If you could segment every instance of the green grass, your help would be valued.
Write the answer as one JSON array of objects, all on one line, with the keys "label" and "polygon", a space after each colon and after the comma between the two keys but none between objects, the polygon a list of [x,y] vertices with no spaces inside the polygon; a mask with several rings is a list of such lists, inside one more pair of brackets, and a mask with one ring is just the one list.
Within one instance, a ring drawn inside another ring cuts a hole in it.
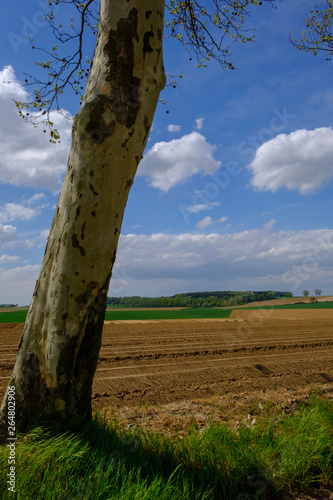
[{"label": "green grass", "polygon": [[[106,311],[105,320],[151,320],[184,319],[190,319],[195,318],[200,319],[213,318],[211,319],[225,318],[229,318],[232,309],[210,308],[186,308],[179,310],[169,309],[171,310],[145,309],[138,309],[134,310],[120,310],[112,309]],[[333,302],[320,302],[316,303],[312,303],[266,306],[244,307],[241,309],[329,309],[333,309]],[[26,320],[27,310],[19,310],[21,311],[7,312],[0,313],[0,323],[22,323]]]},{"label": "green grass", "polygon": [[227,318],[231,315],[231,310],[227,310],[216,308],[186,308],[188,309],[174,310],[173,309],[167,310],[156,310],[152,309],[146,310],[116,310],[106,311],[106,320],[134,320],[179,319],[190,319],[195,318],[199,319],[214,318]]},{"label": "green grass", "polygon": [[[140,430],[134,432],[124,431],[117,422],[109,424],[98,415],[91,423],[77,427],[69,426],[65,434],[61,422],[52,427],[38,427],[16,442],[16,487],[18,500],[32,499],[41,500],[180,500],[205,500],[266,499],[281,498],[281,491],[306,491],[315,486],[328,484],[332,478],[333,468],[333,402],[312,397],[307,405],[299,406],[291,415],[269,415],[256,426],[250,428],[243,426],[237,432],[226,425],[214,425],[201,432],[194,426],[181,440],[178,436],[169,437]],[[15,497],[6,491],[8,450],[5,445],[0,450],[0,499],[5,500]]]},{"label": "green grass", "polygon": [[[156,310],[152,308],[148,310],[141,309],[133,310],[106,310],[105,320],[146,320],[169,319],[214,318],[228,318],[232,310],[228,310],[216,308],[199,308],[176,310],[171,309],[169,310]],[[26,320],[27,310],[26,311],[4,312],[0,314],[0,323],[22,323]]]},{"label": "green grass", "polygon": [[0,323],[24,323],[27,315],[28,309],[27,310],[23,310],[10,312],[1,312],[0,315]]}]

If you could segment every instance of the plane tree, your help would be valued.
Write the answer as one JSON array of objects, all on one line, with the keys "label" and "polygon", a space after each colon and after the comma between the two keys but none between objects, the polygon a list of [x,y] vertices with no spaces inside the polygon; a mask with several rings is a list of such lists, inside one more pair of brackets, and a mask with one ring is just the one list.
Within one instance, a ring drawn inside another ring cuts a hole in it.
[{"label": "plane tree", "polygon": [[299,50],[316,55],[319,53],[325,54],[327,60],[331,60],[333,53],[333,0],[326,0],[320,4],[315,4],[314,8],[310,10],[305,20],[305,27],[300,38],[295,40],[290,34],[290,40]]},{"label": "plane tree", "polygon": [[[8,429],[8,389],[12,395],[15,387],[15,417],[18,430],[25,432],[40,419],[57,418],[65,419],[77,414],[91,419],[91,393],[101,342],[107,295],[127,198],[146,145],[160,93],[166,82],[163,60],[164,28],[194,54],[197,64],[203,66],[213,58],[224,68],[234,69],[230,48],[237,40],[245,43],[253,40],[254,32],[247,29],[245,19],[264,2],[256,0],[184,0],[121,0],[48,0],[51,10],[47,18],[54,37],[53,47],[40,49],[43,57],[38,63],[38,76],[26,78],[26,86],[31,85],[32,102],[16,103],[23,118],[36,120],[49,126],[52,141],[62,140],[49,118],[50,109],[61,108],[61,95],[72,90],[81,102],[73,122],[71,147],[65,176],[48,239],[42,264],[21,338],[16,361],[2,405],[0,427],[3,442]],[[58,22],[54,7],[60,7],[62,19],[66,18],[65,8],[71,12],[70,26],[64,26]],[[93,57],[87,59],[85,51],[93,50]],[[34,51],[39,50],[31,40]]]}]

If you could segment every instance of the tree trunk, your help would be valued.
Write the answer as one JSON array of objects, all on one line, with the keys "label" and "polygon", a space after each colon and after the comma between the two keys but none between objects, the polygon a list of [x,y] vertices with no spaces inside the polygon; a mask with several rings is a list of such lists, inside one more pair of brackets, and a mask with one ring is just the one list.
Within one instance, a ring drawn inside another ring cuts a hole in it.
[{"label": "tree trunk", "polygon": [[[125,207],[131,185],[146,144],[160,92],[165,83],[162,55],[164,0],[101,0],[99,32],[91,72],[82,105],[74,121],[68,166],[48,240],[43,261],[24,328],[14,369],[8,386],[15,386],[16,424],[19,431],[25,432],[40,418],[67,418],[76,414],[91,418],[91,389],[100,349],[107,294]],[[1,431],[5,437],[7,423],[8,389],[1,409]]]}]

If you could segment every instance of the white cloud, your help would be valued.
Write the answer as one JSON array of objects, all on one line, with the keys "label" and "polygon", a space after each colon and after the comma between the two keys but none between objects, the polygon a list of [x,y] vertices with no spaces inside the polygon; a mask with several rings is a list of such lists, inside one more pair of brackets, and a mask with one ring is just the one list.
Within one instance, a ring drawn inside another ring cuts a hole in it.
[{"label": "white cloud", "polygon": [[139,234],[121,235],[115,269],[117,281],[111,283],[111,287],[117,284],[117,295],[160,295],[178,292],[212,290],[254,290],[267,289],[292,291],[297,296],[305,288],[311,289],[320,288],[327,294],[332,293],[333,273],[333,230],[284,231],[268,232],[260,228],[231,234],[192,234],[188,233],[177,235],[157,234],[149,235]]},{"label": "white cloud", "polygon": [[40,238],[44,241],[46,241],[49,235],[50,230],[49,229],[47,230],[42,230],[40,234]]},{"label": "white cloud", "polygon": [[0,249],[2,248],[6,245],[16,243],[18,240],[15,227],[11,225],[4,225],[0,223]]},{"label": "white cloud", "polygon": [[5,225],[0,222],[0,251],[6,247],[17,247],[25,249],[31,248],[35,244],[31,240],[27,239],[26,240],[20,239],[17,234],[17,229],[13,225],[5,224]]},{"label": "white cloud", "polygon": [[276,223],[277,221],[274,219],[269,220],[267,223],[266,222],[263,226],[263,229],[266,231],[270,231]]},{"label": "white cloud", "polygon": [[39,265],[26,265],[28,266],[18,267],[6,270],[0,270],[0,303],[16,303],[20,305],[27,305],[31,300],[40,267]]},{"label": "white cloud", "polygon": [[223,223],[227,221],[228,219],[228,217],[224,216],[218,220],[218,222]]},{"label": "white cloud", "polygon": [[41,200],[46,198],[45,194],[41,193],[37,193],[31,197],[27,202],[28,205],[34,204],[40,201]]},{"label": "white cloud", "polygon": [[196,126],[196,128],[197,130],[201,130],[203,128],[203,124],[204,118],[199,118],[195,120]]},{"label": "white cloud", "polygon": [[0,182],[7,183],[18,186],[27,186],[37,188],[43,188],[53,191],[59,190],[62,183],[62,177],[65,172],[69,150],[71,131],[71,126],[64,118],[55,111],[51,112],[51,119],[61,135],[61,144],[50,144],[48,132],[43,133],[43,125],[35,129],[31,123],[27,123],[18,115],[18,111],[13,100],[28,101],[29,97],[26,91],[16,80],[14,69],[10,66],[6,66],[0,73],[0,111],[2,118],[0,125]]},{"label": "white cloud", "polygon": [[[117,258],[111,282],[111,293],[118,295],[139,295],[144,296],[173,294],[179,292],[213,290],[259,290],[267,289],[292,291],[295,295],[302,294],[303,289],[313,290],[317,288],[323,289],[323,294],[331,294],[333,279],[333,230],[284,231],[268,232],[260,228],[231,234],[189,234],[171,235],[162,233],[149,235],[141,234],[120,235]],[[0,271],[0,303],[10,302],[24,304],[30,301],[38,274],[39,266],[27,266]]]},{"label": "white cloud", "polygon": [[181,126],[179,125],[170,124],[169,126],[168,124],[167,130],[172,133],[181,131]]},{"label": "white cloud", "polygon": [[243,255],[243,256],[238,257],[232,260],[233,263],[240,262],[248,260],[248,257]]},{"label": "white cloud", "polygon": [[205,211],[210,210],[221,205],[221,203],[219,202],[210,202],[206,203],[200,203],[188,206],[184,209],[190,213],[197,213],[201,211]]},{"label": "white cloud", "polygon": [[213,221],[210,216],[206,216],[206,217],[202,219],[202,220],[197,223],[196,227],[202,229],[209,226],[213,224]]},{"label": "white cloud", "polygon": [[280,188],[285,187],[289,190],[299,190],[301,194],[316,192],[333,178],[333,129],[323,127],[312,130],[297,130],[288,135],[281,134],[258,147],[253,161],[247,166],[252,172],[251,184],[257,189],[266,191],[270,190],[274,192]]},{"label": "white cloud", "polygon": [[173,141],[156,143],[145,155],[138,168],[138,175],[148,178],[152,186],[166,192],[172,187],[176,185],[184,182],[196,174],[202,173],[204,175],[212,174],[218,171],[220,167],[220,162],[215,160],[213,156],[215,148],[205,140],[207,139],[197,132],[193,132]]},{"label": "white cloud", "polygon": [[0,263],[5,263],[14,262],[20,259],[19,258],[18,256],[12,256],[5,254],[4,254],[0,256]]},{"label": "white cloud", "polygon": [[12,203],[6,203],[0,210],[0,222],[9,222],[15,220],[29,220],[40,213],[38,210],[20,204]]}]

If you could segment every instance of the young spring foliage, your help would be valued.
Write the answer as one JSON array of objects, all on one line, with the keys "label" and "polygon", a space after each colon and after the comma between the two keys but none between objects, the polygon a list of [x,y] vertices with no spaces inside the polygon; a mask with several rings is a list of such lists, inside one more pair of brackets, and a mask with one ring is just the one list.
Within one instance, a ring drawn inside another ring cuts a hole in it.
[{"label": "young spring foliage", "polygon": [[[51,10],[43,15],[53,34],[51,47],[39,48],[31,37],[32,50],[43,56],[35,61],[37,71],[26,76],[24,85],[32,88],[31,101],[15,101],[21,117],[37,126],[44,125],[50,129],[50,141],[55,143],[61,139],[50,118],[50,111],[55,108],[61,113],[61,97],[65,92],[72,92],[77,99],[78,107],[81,105],[90,71],[99,24],[99,0],[92,0],[81,2],[77,0],[47,0]],[[235,64],[232,59],[231,46],[237,42],[246,43],[254,41],[254,28],[245,23],[255,8],[266,2],[272,4],[275,0],[212,0],[208,2],[193,0],[168,0],[166,4],[166,19],[165,24],[167,35],[178,39],[185,48],[195,56],[198,67],[206,67],[209,60],[215,60],[224,69],[235,69]],[[65,25],[63,19],[68,19]]]},{"label": "young spring foliage", "polygon": [[332,30],[333,24],[333,0],[325,0],[326,7],[322,8],[316,4],[314,8],[310,10],[305,22],[306,28],[302,33],[300,40],[292,38],[290,34],[290,40],[299,50],[316,55],[321,52],[325,54],[326,60],[330,61],[333,54],[333,34]]}]

